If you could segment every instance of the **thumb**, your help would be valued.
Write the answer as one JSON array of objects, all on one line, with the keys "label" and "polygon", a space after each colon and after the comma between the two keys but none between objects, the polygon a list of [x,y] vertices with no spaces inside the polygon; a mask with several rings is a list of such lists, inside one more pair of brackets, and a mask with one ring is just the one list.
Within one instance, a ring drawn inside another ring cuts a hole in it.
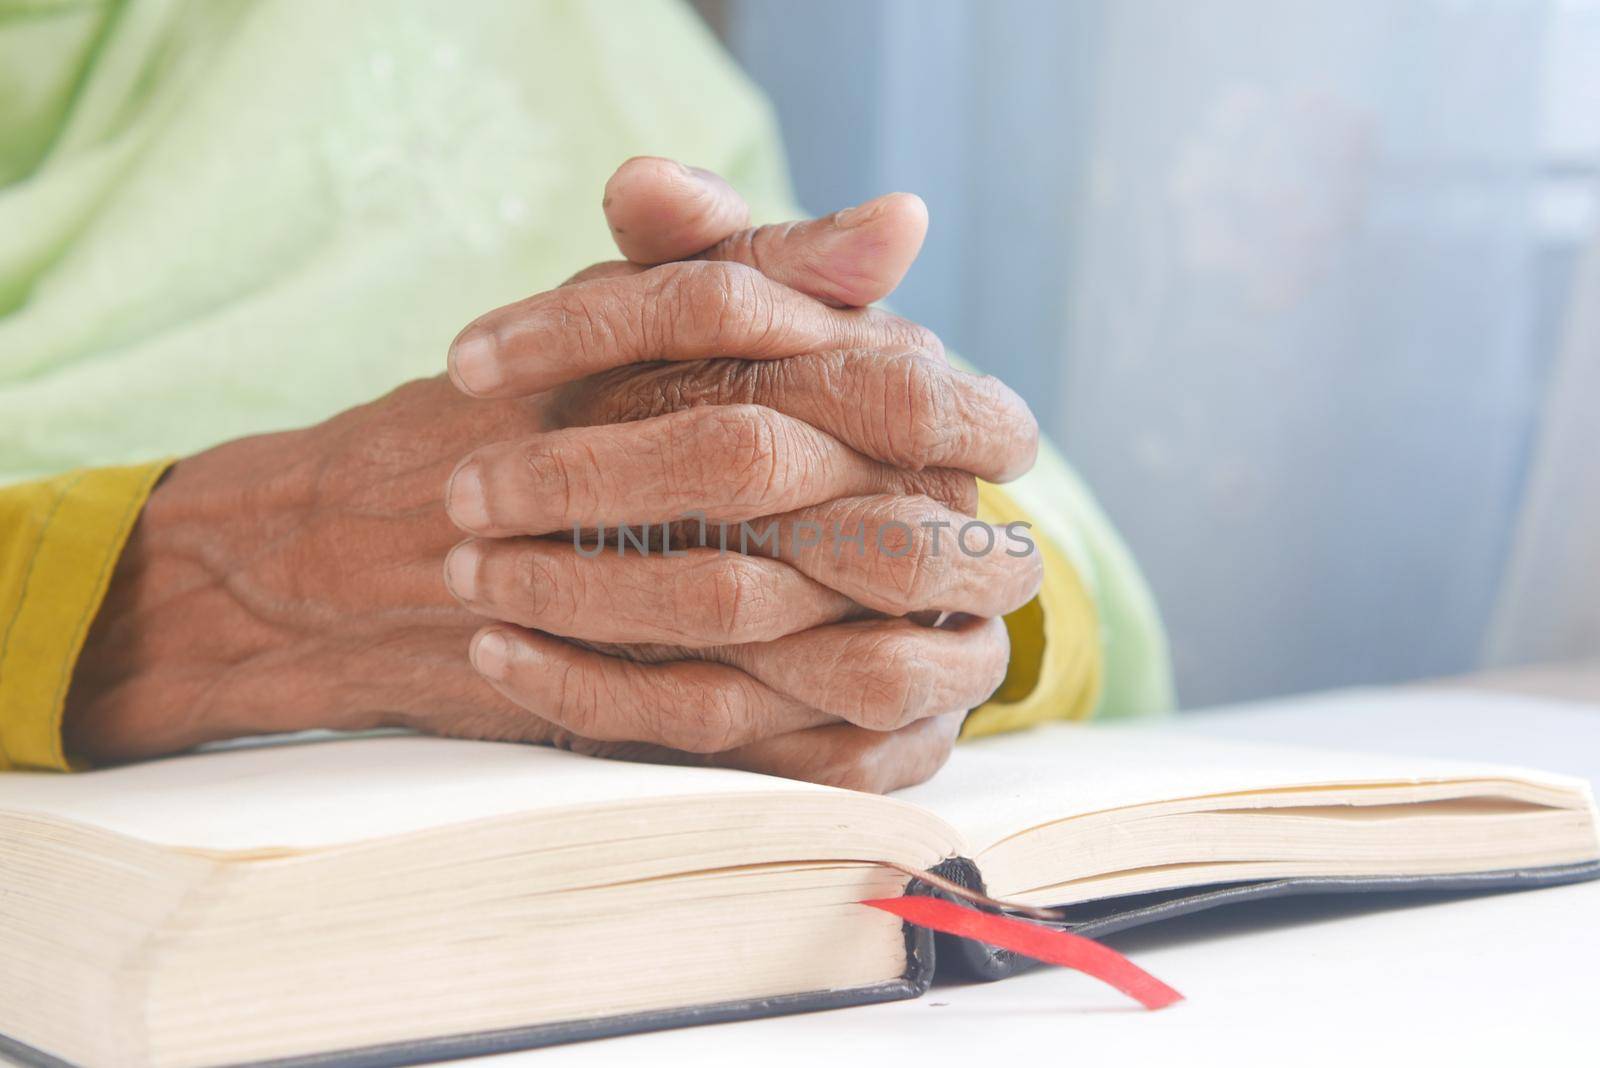
[{"label": "thumb", "polygon": [[841,306],[863,306],[885,298],[896,288],[920,252],[929,220],[923,200],[910,193],[891,193],[820,219],[741,230],[701,253],[703,259],[737,261],[757,268],[771,279],[826,302]]},{"label": "thumb", "polygon": [[748,229],[748,206],[724,180],[712,173],[658,158],[638,157],[623,164],[608,183],[603,207],[620,251],[634,263],[651,264],[693,258],[741,262],[794,289],[839,306],[861,306],[884,298],[897,286],[919,252],[927,229],[927,209],[918,196],[902,193],[890,194],[821,219]]},{"label": "thumb", "polygon": [[724,180],[710,171],[689,167],[667,158],[641,156],[626,160],[606,183],[602,205],[615,242],[626,260],[647,266],[690,258],[749,225],[750,211],[742,197]]}]

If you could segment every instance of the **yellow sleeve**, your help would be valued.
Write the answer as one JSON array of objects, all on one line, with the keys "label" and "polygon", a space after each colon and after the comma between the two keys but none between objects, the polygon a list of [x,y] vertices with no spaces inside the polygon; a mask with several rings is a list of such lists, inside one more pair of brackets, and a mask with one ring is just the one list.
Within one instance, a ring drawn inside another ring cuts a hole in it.
[{"label": "yellow sleeve", "polygon": [[78,470],[44,480],[0,487],[0,770],[24,768],[69,770],[61,739],[61,718],[76,659],[109,584],[112,571],[143,504],[168,461],[125,467]]},{"label": "yellow sleeve", "polygon": [[[1023,728],[1050,719],[1084,719],[1091,715],[1099,699],[1104,667],[1100,628],[1094,603],[1071,564],[1040,528],[1030,526],[1026,533],[1043,557],[1044,575],[1040,595],[1004,619],[1011,645],[1011,660],[1003,683],[989,701],[969,714],[960,733],[963,739]],[[1027,514],[998,487],[979,482],[979,518],[996,525],[1029,521]]]}]

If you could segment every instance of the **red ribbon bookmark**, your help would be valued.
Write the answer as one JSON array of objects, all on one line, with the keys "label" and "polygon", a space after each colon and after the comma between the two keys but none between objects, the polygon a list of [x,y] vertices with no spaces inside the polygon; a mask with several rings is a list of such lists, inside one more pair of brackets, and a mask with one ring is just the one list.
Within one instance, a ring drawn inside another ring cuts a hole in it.
[{"label": "red ribbon bookmark", "polygon": [[894,898],[866,900],[859,903],[888,912],[918,926],[1007,949],[1033,959],[1077,970],[1110,985],[1152,1010],[1164,1008],[1182,999],[1181,994],[1112,949],[1083,936],[1000,915],[980,911],[940,899],[914,895]]}]

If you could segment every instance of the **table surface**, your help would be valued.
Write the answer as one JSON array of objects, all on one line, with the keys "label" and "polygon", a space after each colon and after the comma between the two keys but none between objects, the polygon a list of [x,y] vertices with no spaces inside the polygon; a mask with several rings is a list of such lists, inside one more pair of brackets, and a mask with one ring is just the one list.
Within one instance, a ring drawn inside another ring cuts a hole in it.
[{"label": "table surface", "polygon": [[[1145,1014],[1108,989],[1069,971],[1043,969],[992,984],[938,984],[920,1000],[635,1036],[471,1061],[474,1066],[557,1066],[626,1063],[721,1065],[968,1063],[1172,1064],[1439,1063],[1447,1056],[1465,1063],[1532,1063],[1536,1057],[1562,1057],[1569,1063],[1593,1063],[1600,1046],[1600,882],[1509,894],[1468,896],[1398,894],[1266,901],[1191,916],[1115,936],[1107,941],[1185,993],[1189,1000],[1163,1012]],[[1482,690],[1403,688],[1351,692],[1186,715],[1176,728],[1202,734],[1523,764],[1600,780],[1600,707]]]}]

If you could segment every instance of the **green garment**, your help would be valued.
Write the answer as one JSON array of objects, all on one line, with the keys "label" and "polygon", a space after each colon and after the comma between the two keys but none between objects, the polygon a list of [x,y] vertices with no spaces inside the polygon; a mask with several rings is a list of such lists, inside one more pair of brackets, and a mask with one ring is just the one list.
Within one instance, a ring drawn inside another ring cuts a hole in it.
[{"label": "green garment", "polygon": [[[189,453],[241,435],[307,425],[415,377],[437,374],[452,335],[478,312],[556,285],[579,267],[616,256],[597,201],[606,178],[625,157],[663,154],[721,172],[748,198],[758,222],[796,215],[768,106],[689,10],[666,0],[475,0],[468,2],[389,0],[0,0],[0,484],[70,470]],[[1103,714],[1164,710],[1173,700],[1164,640],[1148,591],[1116,534],[1066,466],[1048,450],[1038,469],[1009,489],[1074,561],[1095,598],[1107,641]]]}]

